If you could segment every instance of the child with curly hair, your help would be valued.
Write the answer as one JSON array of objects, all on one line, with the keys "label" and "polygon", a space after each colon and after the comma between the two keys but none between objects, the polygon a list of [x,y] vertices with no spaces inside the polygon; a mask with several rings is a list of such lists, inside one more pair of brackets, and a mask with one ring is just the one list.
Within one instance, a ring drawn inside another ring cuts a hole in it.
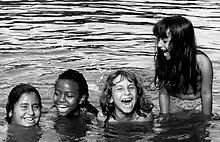
[{"label": "child with curly hair", "polygon": [[153,104],[148,100],[144,96],[144,92],[142,86],[139,82],[136,76],[131,72],[123,70],[119,70],[108,76],[100,100],[100,104],[102,111],[103,112],[99,112],[97,119],[106,123],[109,122],[136,122],[151,121],[153,120],[153,116],[152,112]]}]

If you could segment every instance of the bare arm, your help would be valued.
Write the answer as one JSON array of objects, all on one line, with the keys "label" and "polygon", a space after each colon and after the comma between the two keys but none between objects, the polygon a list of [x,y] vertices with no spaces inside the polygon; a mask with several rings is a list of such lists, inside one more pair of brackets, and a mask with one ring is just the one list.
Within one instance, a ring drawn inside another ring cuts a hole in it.
[{"label": "bare arm", "polygon": [[105,114],[104,116],[103,113],[100,111],[99,111],[97,116],[97,120],[100,121],[104,122],[106,118]]},{"label": "bare arm", "polygon": [[153,113],[151,112],[147,114],[147,116],[146,120],[149,121],[153,121],[154,117],[153,119]]},{"label": "bare arm", "polygon": [[160,112],[162,114],[169,114],[170,112],[169,113],[170,101],[170,97],[166,89],[165,88],[161,88],[159,92],[159,98]]},{"label": "bare arm", "polygon": [[204,55],[200,55],[202,54],[198,55],[197,54],[197,59],[198,63],[201,73],[202,78],[201,91],[202,108],[204,114],[209,115],[211,115],[212,111],[212,90],[213,74],[213,69],[212,64],[209,58]]}]

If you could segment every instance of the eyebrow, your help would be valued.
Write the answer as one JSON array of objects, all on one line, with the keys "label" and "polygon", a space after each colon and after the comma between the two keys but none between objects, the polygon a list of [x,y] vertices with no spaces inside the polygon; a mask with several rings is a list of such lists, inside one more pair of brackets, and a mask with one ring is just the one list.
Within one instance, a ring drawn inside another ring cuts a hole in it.
[{"label": "eyebrow", "polygon": [[[129,85],[127,86],[134,85],[136,84],[133,82],[128,82],[131,84],[127,84]],[[115,84],[113,85],[115,86],[124,86],[122,85],[117,83]]]},{"label": "eyebrow", "polygon": [[[39,105],[41,103],[38,102],[36,103],[30,104],[33,105],[37,105],[35,104]],[[29,103],[22,103],[19,105],[29,105]]]},{"label": "eyebrow", "polygon": [[20,105],[29,105],[29,103],[20,103]]},{"label": "eyebrow", "polygon": [[[65,91],[63,92],[70,93],[74,93],[75,95],[76,91]],[[62,91],[58,89],[55,89],[55,91],[57,91],[61,93],[62,93]]]}]

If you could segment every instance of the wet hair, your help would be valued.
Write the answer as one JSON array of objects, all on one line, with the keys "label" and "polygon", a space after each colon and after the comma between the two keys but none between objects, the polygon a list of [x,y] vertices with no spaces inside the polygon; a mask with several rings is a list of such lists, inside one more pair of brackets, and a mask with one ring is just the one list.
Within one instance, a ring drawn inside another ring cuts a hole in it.
[{"label": "wet hair", "polygon": [[85,96],[85,100],[80,105],[79,103],[79,108],[85,108],[89,111],[88,112],[95,114],[97,117],[98,111],[88,100],[89,96],[88,86],[87,82],[82,73],[79,72],[75,70],[69,69],[60,74],[57,80],[62,79],[72,80],[79,84],[79,91],[80,97],[81,99],[83,95]]},{"label": "wet hair", "polygon": [[197,48],[194,30],[192,23],[187,19],[178,15],[176,16],[167,17],[159,21],[154,25],[153,30],[153,34],[159,39],[163,39],[168,37],[167,32],[171,35],[171,39],[169,45],[169,51],[171,56],[171,60],[166,60],[164,56],[163,52],[160,48],[156,47],[155,60],[155,75],[154,80],[155,84],[158,84],[160,88],[164,87],[171,91],[176,91],[180,90],[184,91],[188,90],[190,83],[193,89],[195,95],[196,94],[197,88],[197,77],[199,73],[196,57]]},{"label": "wet hair", "polygon": [[22,83],[18,85],[13,88],[10,92],[8,97],[8,101],[6,105],[6,118],[5,118],[8,123],[11,124],[12,120],[12,115],[9,114],[12,113],[13,115],[14,106],[19,100],[24,93],[27,93],[34,92],[38,98],[40,107],[40,109],[42,108],[41,97],[37,89],[34,87],[28,84],[24,84]]},{"label": "wet hair", "polygon": [[112,89],[116,84],[113,83],[114,79],[118,77],[119,76],[121,76],[121,80],[120,81],[124,80],[126,78],[129,82],[133,82],[134,83],[136,88],[137,88],[137,101],[134,108],[138,115],[146,117],[147,115],[140,110],[142,110],[147,113],[151,112],[152,108],[153,108],[153,104],[149,101],[145,99],[144,98],[144,93],[143,89],[136,76],[131,72],[123,70],[119,70],[113,73],[108,76],[105,84],[103,90],[100,100],[100,106],[102,110],[103,115],[107,116],[105,122],[106,124],[110,118],[111,117],[115,119],[114,113],[115,109],[114,101],[113,103],[110,103],[110,100],[112,96]]}]

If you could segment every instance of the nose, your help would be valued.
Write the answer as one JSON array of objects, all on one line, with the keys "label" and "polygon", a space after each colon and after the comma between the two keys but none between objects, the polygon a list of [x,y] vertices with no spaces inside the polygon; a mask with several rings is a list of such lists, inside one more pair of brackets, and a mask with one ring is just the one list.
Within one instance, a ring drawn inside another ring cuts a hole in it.
[{"label": "nose", "polygon": [[124,93],[126,95],[130,95],[130,92],[129,88],[125,88]]},{"label": "nose", "polygon": [[34,115],[34,112],[33,107],[30,107],[28,110],[28,114],[30,115]]},{"label": "nose", "polygon": [[164,43],[162,39],[159,39],[157,43],[157,47],[161,49],[162,50],[166,50],[165,46],[164,48]]},{"label": "nose", "polygon": [[62,93],[59,100],[60,102],[64,102],[65,100],[65,95],[66,94]]},{"label": "nose", "polygon": [[159,47],[162,47],[162,40],[160,38],[157,43],[158,48]]}]

